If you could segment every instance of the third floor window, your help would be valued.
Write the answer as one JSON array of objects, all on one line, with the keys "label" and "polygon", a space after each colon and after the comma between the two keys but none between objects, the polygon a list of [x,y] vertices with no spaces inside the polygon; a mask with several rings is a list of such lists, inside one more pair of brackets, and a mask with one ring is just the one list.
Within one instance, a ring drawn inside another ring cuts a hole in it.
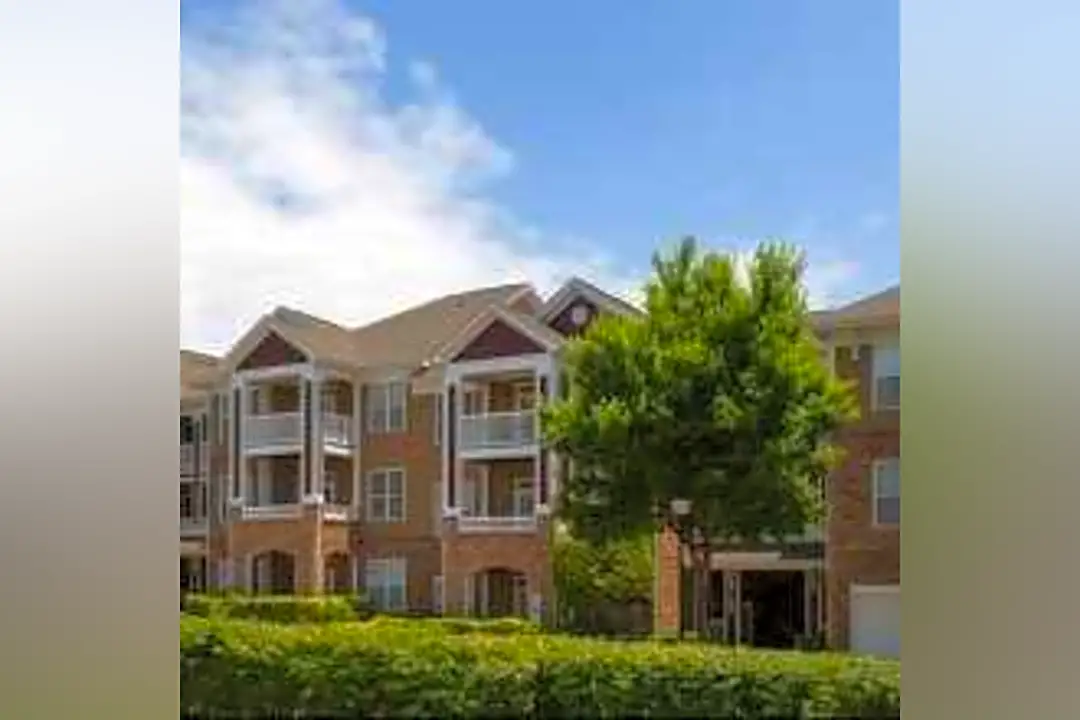
[{"label": "third floor window", "polygon": [[366,425],[369,433],[378,434],[404,431],[406,427],[406,416],[407,384],[397,382],[367,386],[366,394]]}]

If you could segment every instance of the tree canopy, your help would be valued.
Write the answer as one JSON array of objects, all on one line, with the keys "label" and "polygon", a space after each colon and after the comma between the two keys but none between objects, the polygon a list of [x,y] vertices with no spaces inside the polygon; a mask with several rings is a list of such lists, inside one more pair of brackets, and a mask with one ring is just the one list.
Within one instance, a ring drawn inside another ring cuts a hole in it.
[{"label": "tree canopy", "polygon": [[669,254],[656,254],[646,287],[643,315],[604,317],[566,348],[567,393],[544,408],[542,420],[546,441],[571,459],[572,471],[564,481],[559,512],[577,535],[598,540],[635,535],[660,521],[659,511],[678,498],[691,500],[690,523],[714,538],[776,538],[799,532],[822,516],[822,483],[838,456],[829,436],[855,413],[854,395],[824,366],[812,328],[803,281],[804,260],[794,248],[780,243],[764,243],[743,263],[733,254],[703,252],[690,237]]}]

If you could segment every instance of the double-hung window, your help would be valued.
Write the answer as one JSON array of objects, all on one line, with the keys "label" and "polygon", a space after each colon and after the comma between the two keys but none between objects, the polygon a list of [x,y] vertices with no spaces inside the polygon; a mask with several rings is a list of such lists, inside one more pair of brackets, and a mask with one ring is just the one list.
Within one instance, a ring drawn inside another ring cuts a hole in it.
[{"label": "double-hung window", "polygon": [[900,349],[899,345],[875,347],[873,353],[873,407],[877,410],[895,410],[900,408]]},{"label": "double-hung window", "polygon": [[365,575],[365,587],[369,600],[376,609],[387,611],[404,610],[407,605],[407,564],[405,558],[396,557],[392,558],[371,559],[366,562]]},{"label": "double-hung window", "polygon": [[397,468],[386,468],[372,471],[367,475],[367,496],[366,500],[367,516],[368,521],[392,523],[405,521],[405,475],[404,470]]},{"label": "double-hung window", "polygon": [[382,384],[375,384],[367,386],[366,409],[366,423],[369,434],[382,434],[398,432],[403,432],[406,428],[407,413],[406,409],[407,399],[407,385],[403,382],[393,382]]},{"label": "double-hung window", "polygon": [[900,457],[879,460],[874,463],[873,470],[873,504],[874,524],[882,526],[898,526],[900,522]]}]

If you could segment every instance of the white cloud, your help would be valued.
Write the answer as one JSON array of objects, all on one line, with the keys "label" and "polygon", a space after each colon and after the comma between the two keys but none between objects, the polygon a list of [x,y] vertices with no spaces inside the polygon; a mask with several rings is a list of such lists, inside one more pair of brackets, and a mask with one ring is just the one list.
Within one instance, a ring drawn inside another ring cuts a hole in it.
[{"label": "white cloud", "polygon": [[[183,39],[181,201],[181,343],[186,346],[222,351],[265,310],[284,303],[345,323],[361,323],[440,294],[476,286],[529,279],[545,290],[570,274],[581,273],[620,289],[632,283],[608,271],[604,258],[588,251],[573,256],[537,251],[539,232],[523,225],[483,195],[485,184],[512,170],[513,157],[456,103],[431,64],[417,60],[407,67],[416,95],[397,107],[385,102],[386,42],[378,26],[331,0],[283,0],[249,5],[230,26],[186,30]],[[290,206],[284,212],[273,199]]]},{"label": "white cloud", "polygon": [[[184,346],[221,352],[266,310],[283,303],[350,325],[365,322],[435,296],[481,285],[528,280],[545,292],[573,273],[583,275],[618,293],[636,298],[639,279],[614,272],[605,255],[585,241],[556,243],[576,250],[561,253],[543,232],[522,222],[484,195],[487,186],[513,170],[513,154],[499,144],[458,104],[433,64],[417,58],[404,66],[414,96],[396,106],[386,101],[387,43],[380,27],[334,0],[277,0],[247,4],[230,23],[215,22],[212,27],[185,27],[182,58],[181,259],[181,341]],[[813,290],[820,274],[815,266],[810,275]]]}]

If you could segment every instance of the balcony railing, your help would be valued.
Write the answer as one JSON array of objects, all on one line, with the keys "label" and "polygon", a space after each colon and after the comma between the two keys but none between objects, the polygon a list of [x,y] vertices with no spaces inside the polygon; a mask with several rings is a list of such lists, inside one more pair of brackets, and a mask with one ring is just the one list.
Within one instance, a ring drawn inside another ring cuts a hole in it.
[{"label": "balcony railing", "polygon": [[523,516],[475,516],[463,513],[458,516],[458,529],[459,533],[475,534],[524,533],[534,532],[537,528],[537,519],[535,515]]},{"label": "balcony railing", "polygon": [[285,504],[273,504],[245,505],[241,507],[241,517],[245,520],[271,520],[292,519],[301,516],[301,506],[297,503],[287,503]]},{"label": "balcony railing", "polygon": [[325,413],[322,417],[323,439],[325,444],[341,446],[347,447],[352,445],[352,418],[348,416],[329,413]]},{"label": "balcony railing", "polygon": [[180,535],[201,533],[205,532],[207,528],[207,517],[205,516],[180,516]]},{"label": "balcony railing", "polygon": [[[280,447],[290,447],[300,445],[302,441],[301,428],[301,412],[284,412],[280,413],[249,415],[244,423],[244,445],[246,449],[270,449]],[[327,413],[322,415],[323,443],[347,447],[352,445],[352,417]]]},{"label": "balcony railing", "polygon": [[513,449],[526,447],[536,444],[537,438],[536,411],[530,411],[504,412],[465,416],[460,417],[460,447],[462,451],[493,450]]}]

